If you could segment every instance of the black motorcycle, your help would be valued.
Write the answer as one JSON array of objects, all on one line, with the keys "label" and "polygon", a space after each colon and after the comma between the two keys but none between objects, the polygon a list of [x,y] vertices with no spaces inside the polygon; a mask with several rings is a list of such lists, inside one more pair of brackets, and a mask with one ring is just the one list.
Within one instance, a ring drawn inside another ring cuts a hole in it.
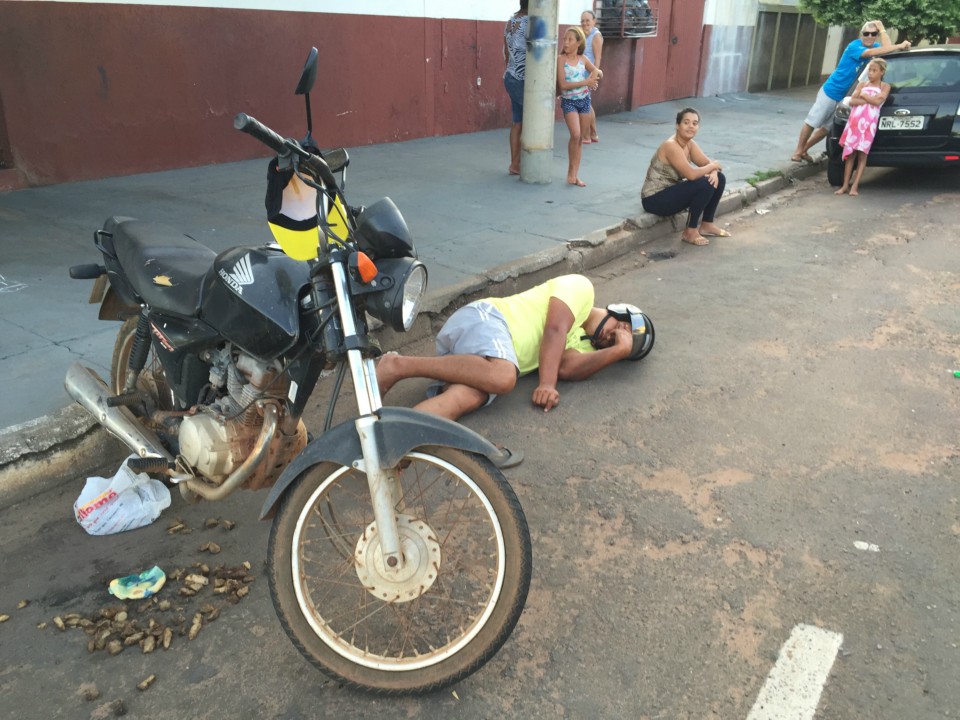
[{"label": "black motorcycle", "polygon": [[[75,363],[65,377],[68,393],[137,455],[130,467],[167,479],[190,501],[221,499],[239,488],[271,487],[260,517],[273,519],[267,560],[272,598],[282,625],[297,648],[320,669],[350,685],[388,694],[423,693],[454,683],[480,668],[506,641],[523,611],[531,574],[531,545],[526,520],[515,494],[491,459],[501,452],[484,438],[456,423],[408,409],[382,407],[373,361],[382,353],[370,332],[368,314],[399,333],[412,327],[428,279],[402,215],[389,198],[364,208],[349,208],[344,193],[347,151],[320,152],[312,142],[309,92],[317,74],[317,48],[309,56],[295,92],[305,95],[308,133],[304,141],[286,139],[241,112],[233,125],[275,151],[270,173],[282,207],[293,194],[314,204],[309,218],[280,214],[272,221],[279,244],[233,248],[218,254],[170,227],[113,216],[93,236],[104,263],[71,267],[71,277],[96,280],[91,300],[100,304],[100,319],[120,321],[109,386],[90,370]],[[336,375],[325,425],[311,442],[301,417],[322,373]],[[334,404],[348,372],[359,407],[354,419],[331,428]]]}]

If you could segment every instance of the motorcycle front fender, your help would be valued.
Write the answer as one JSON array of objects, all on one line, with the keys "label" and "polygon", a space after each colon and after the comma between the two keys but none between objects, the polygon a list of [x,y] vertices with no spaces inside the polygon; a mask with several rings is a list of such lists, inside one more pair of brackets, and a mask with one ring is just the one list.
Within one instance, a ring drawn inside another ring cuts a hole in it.
[{"label": "motorcycle front fender", "polygon": [[[383,468],[393,467],[409,452],[419,447],[430,446],[450,447],[480,454],[491,458],[501,453],[495,446],[479,434],[455,422],[408,408],[389,407],[380,409],[379,420],[374,426]],[[291,484],[304,472],[315,465],[327,462],[349,467],[362,457],[361,445],[353,420],[338,425],[308,444],[304,449],[284,470],[270,491],[260,514],[260,520],[272,517],[277,504]]]}]

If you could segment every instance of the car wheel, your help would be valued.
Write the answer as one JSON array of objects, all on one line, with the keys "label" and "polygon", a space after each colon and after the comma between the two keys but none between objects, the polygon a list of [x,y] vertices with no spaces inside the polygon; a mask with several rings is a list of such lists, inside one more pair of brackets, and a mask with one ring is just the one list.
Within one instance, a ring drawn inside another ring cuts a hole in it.
[{"label": "car wheel", "polygon": [[842,162],[833,160],[829,160],[827,164],[827,176],[829,184],[835,187],[840,187],[843,183],[843,177],[844,167]]}]

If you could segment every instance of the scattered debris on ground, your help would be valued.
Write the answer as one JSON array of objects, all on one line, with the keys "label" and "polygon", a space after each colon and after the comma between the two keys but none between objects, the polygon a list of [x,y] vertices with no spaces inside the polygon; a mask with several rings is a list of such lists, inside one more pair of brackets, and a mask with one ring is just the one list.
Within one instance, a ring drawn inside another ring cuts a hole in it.
[{"label": "scattered debris on ground", "polygon": [[[222,610],[229,605],[237,603],[249,594],[250,586],[255,580],[250,561],[236,566],[217,565],[212,567],[207,563],[198,561],[187,567],[176,568],[165,576],[170,581],[156,594],[141,600],[127,600],[101,607],[90,613],[73,612],[55,616],[51,621],[59,630],[80,629],[88,635],[87,649],[89,653],[103,651],[116,656],[129,648],[137,647],[145,654],[161,649],[168,650],[179,636],[193,641],[203,629],[220,617]],[[206,521],[206,528],[222,527],[228,531],[236,525],[233,521],[211,518]],[[173,520],[167,533],[189,533],[193,530],[180,520]],[[200,546],[199,551],[218,555],[222,546],[211,541]],[[143,691],[156,679],[153,675],[137,685]],[[43,622],[36,626],[42,631],[49,623]],[[24,599],[21,608],[29,602]]]}]

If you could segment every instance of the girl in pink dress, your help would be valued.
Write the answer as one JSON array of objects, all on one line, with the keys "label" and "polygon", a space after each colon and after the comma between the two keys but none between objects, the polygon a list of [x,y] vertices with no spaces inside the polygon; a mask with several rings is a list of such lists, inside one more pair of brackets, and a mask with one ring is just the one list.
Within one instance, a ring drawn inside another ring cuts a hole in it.
[{"label": "girl in pink dress", "polygon": [[[890,91],[890,85],[882,81],[887,65],[886,61],[881,58],[874,58],[867,66],[867,81],[859,83],[850,100],[851,112],[845,128],[841,136],[842,156],[845,162],[843,185],[834,193],[840,195],[849,191],[850,196],[858,195],[858,185],[867,161],[867,157],[876,133],[881,109]],[[850,181],[854,165],[858,166],[851,186]]]}]

